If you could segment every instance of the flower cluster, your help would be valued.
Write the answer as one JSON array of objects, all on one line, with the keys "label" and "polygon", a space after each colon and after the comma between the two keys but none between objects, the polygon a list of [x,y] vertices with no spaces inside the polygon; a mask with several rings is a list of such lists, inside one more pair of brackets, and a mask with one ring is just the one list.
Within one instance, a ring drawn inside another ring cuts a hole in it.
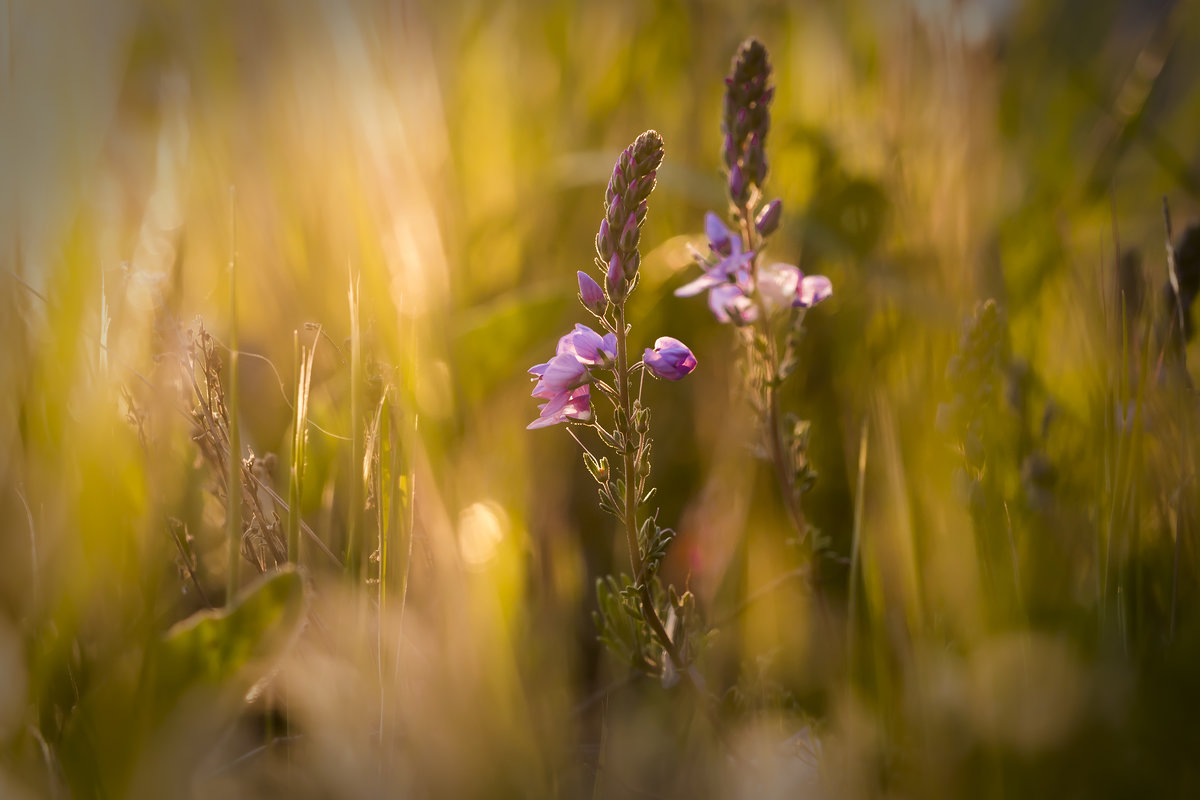
[{"label": "flower cluster", "polygon": [[640,263],[638,248],[641,227],[646,219],[649,195],[656,186],[657,170],[664,157],[663,140],[656,131],[647,131],[638,137],[635,142],[623,151],[616,164],[606,191],[605,202],[605,216],[601,223],[595,242],[598,266],[605,272],[605,284],[610,302],[620,303],[632,289]]},{"label": "flower cluster", "polygon": [[726,78],[726,91],[722,122],[724,163],[729,173],[729,188],[731,197],[736,205],[745,204],[749,198],[751,189],[764,185],[768,169],[765,153],[765,144],[770,122],[769,105],[775,90],[769,84],[771,67],[766,49],[757,39],[748,39],[739,48],[734,60],[730,75]]},{"label": "flower cluster", "polygon": [[768,170],[764,147],[770,126],[771,66],[765,46],[751,38],[740,46],[727,76],[722,122],[722,155],[727,174],[732,226],[728,226],[715,212],[706,213],[707,253],[692,247],[692,254],[703,273],[674,292],[680,298],[706,293],[710,310],[720,322],[735,325],[742,333],[741,365],[745,376],[748,400],[759,419],[763,440],[758,449],[773,461],[782,497],[801,540],[808,531],[798,497],[811,484],[813,475],[805,455],[808,426],[780,409],[779,388],[798,365],[797,348],[804,310],[833,295],[831,281],[822,275],[806,275],[795,265],[784,263],[759,263],[766,241],[778,229],[782,214],[782,200],[774,199],[764,203],[763,192]]},{"label": "flower cluster", "polygon": [[[818,275],[806,276],[794,265],[775,263],[755,269],[755,251],[746,249],[741,236],[733,234],[715,213],[707,212],[705,226],[709,242],[709,253],[705,254],[693,248],[691,253],[704,272],[701,276],[676,290],[676,297],[690,297],[707,290],[709,306],[719,321],[743,325],[758,321],[761,310],[770,315],[782,309],[811,307],[832,294],[832,285],[828,278]],[[778,210],[781,203],[777,200],[770,205]]]},{"label": "flower cluster", "polygon": [[[640,230],[646,219],[649,196],[656,184],[656,175],[664,154],[662,138],[654,131],[645,132],[619,156],[606,191],[605,214],[595,240],[596,262],[604,276],[604,287],[586,272],[577,272],[580,304],[598,318],[607,332],[602,335],[582,323],[560,339],[553,358],[528,370],[537,380],[531,396],[547,401],[541,405],[539,417],[527,426],[530,430],[568,421],[591,422],[593,418],[591,386],[598,386],[618,405],[623,397],[622,384],[634,370],[642,369],[659,378],[677,381],[695,369],[696,359],[687,346],[673,337],[660,337],[653,348],[646,348],[642,361],[631,366],[624,362],[624,303],[638,280]],[[612,372],[615,387],[603,381],[599,371]]]},{"label": "flower cluster", "polygon": [[529,425],[529,429],[540,428],[568,420],[589,421],[592,417],[589,383],[592,377],[589,368],[609,367],[615,362],[616,354],[615,334],[609,333],[603,337],[587,326],[578,323],[573,331],[560,338],[555,356],[548,361],[530,368],[529,373],[539,378],[531,396],[548,400],[540,408],[540,417]]},{"label": "flower cluster", "polygon": [[[685,670],[693,654],[688,631],[696,625],[691,621],[669,634],[663,618],[686,616],[688,603],[660,586],[656,572],[676,533],[658,524],[657,513],[645,508],[656,491],[650,486],[651,414],[634,388],[635,376],[643,380],[646,374],[676,382],[696,369],[697,360],[687,345],[672,336],[659,337],[652,348],[644,348],[641,360],[631,364],[625,304],[639,282],[639,236],[664,152],[662,137],[648,130],[619,155],[605,194],[605,213],[595,239],[596,261],[604,284],[585,272],[577,272],[579,302],[598,320],[604,334],[580,324],[559,340],[554,357],[528,370],[537,380],[531,395],[546,401],[529,428],[542,428],[562,422],[582,423],[593,430],[600,443],[611,451],[615,462],[611,468],[607,456],[597,457],[580,439],[585,465],[599,485],[600,507],[621,521],[630,558],[631,576],[599,585],[617,587],[607,596],[598,589],[601,610],[598,621],[601,638],[639,668],[662,672],[664,680]],[[612,412],[597,420],[592,404],[597,397],[607,400]],[[620,634],[634,631],[632,641]]]}]

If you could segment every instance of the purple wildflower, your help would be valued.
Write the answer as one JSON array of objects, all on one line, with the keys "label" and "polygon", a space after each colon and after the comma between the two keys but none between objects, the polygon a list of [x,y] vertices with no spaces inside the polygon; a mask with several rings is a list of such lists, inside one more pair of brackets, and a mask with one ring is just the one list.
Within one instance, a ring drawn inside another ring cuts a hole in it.
[{"label": "purple wildflower", "polygon": [[586,367],[572,352],[561,352],[547,362],[530,368],[529,372],[540,378],[531,393],[532,397],[549,398],[570,391],[586,383],[589,377]]},{"label": "purple wildflower", "polygon": [[619,254],[614,253],[611,258],[608,264],[606,274],[606,285],[609,296],[613,303],[620,303],[624,298],[624,273]]},{"label": "purple wildflower", "polygon": [[795,303],[801,280],[800,270],[796,266],[780,263],[776,263],[758,268],[757,286],[764,305],[769,312],[792,307]]},{"label": "purple wildflower", "polygon": [[648,198],[656,184],[657,170],[663,159],[663,140],[656,131],[646,131],[621,153],[615,165],[606,191],[605,204],[605,217],[596,238],[596,251],[599,258],[598,266],[606,271],[606,285],[609,299],[615,304],[620,304],[628,293],[629,283],[635,278],[640,262],[638,251],[640,229],[646,218]]},{"label": "purple wildflower", "polygon": [[577,272],[579,291],[579,298],[584,307],[596,315],[601,315],[604,311],[607,301],[603,291],[599,284],[585,272]]},{"label": "purple wildflower", "polygon": [[[723,256],[729,256],[732,252],[732,242],[735,238],[718,215],[710,211],[705,214],[705,231],[710,243],[710,247],[716,252]],[[740,247],[740,237],[737,240]]]},{"label": "purple wildflower", "polygon": [[750,263],[754,257],[754,251],[742,252],[742,237],[732,234],[716,214],[708,212],[705,218],[705,226],[711,250],[720,257],[714,262],[702,255],[697,259],[705,271],[703,275],[676,290],[675,295],[679,297],[688,297],[696,295],[701,292],[727,283]]},{"label": "purple wildflower", "polygon": [[765,154],[766,139],[770,122],[769,108],[775,90],[770,84],[772,69],[766,49],[758,40],[748,39],[739,48],[726,81],[722,129],[725,135],[723,141],[723,160],[730,173],[729,186],[730,198],[739,206],[744,205],[749,197],[751,186],[763,187],[768,170]]},{"label": "purple wildflower", "polygon": [[736,284],[726,283],[712,289],[709,293],[708,301],[711,310],[719,322],[724,323],[732,322],[738,325],[748,324],[756,320],[758,315],[757,309],[752,301]]},{"label": "purple wildflower", "polygon": [[661,337],[656,340],[654,349],[646,348],[643,357],[643,363],[653,374],[660,378],[673,381],[679,380],[694,370],[697,364],[695,356],[685,344],[672,337]]},{"label": "purple wildflower", "polygon": [[539,418],[527,425],[530,430],[544,427],[570,420],[587,421],[591,419],[592,413],[590,398],[590,386],[584,385],[556,395],[539,407],[540,413]]},{"label": "purple wildflower", "polygon": [[810,307],[832,295],[832,286],[830,281],[827,277],[818,275],[803,276],[798,286],[796,299],[793,305],[800,307]]},{"label": "purple wildflower", "polygon": [[587,326],[577,323],[574,330],[560,338],[555,357],[569,355],[576,359],[581,365],[607,367],[616,359],[616,336],[612,332],[602,336]]}]

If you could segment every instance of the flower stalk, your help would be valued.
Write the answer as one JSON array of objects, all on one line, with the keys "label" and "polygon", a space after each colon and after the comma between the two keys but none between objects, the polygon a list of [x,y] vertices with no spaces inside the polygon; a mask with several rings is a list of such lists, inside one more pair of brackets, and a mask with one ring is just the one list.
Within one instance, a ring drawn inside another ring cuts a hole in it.
[{"label": "flower stalk", "polygon": [[[647,131],[619,155],[605,194],[605,213],[595,240],[596,264],[602,283],[583,271],[577,274],[580,303],[599,320],[603,335],[581,324],[560,339],[554,358],[529,370],[538,380],[531,394],[546,401],[529,428],[540,428],[564,422],[590,427],[616,458],[616,470],[610,470],[607,457],[598,458],[580,442],[586,467],[598,483],[601,507],[618,519],[628,548],[632,577],[622,586],[613,579],[598,588],[603,614],[598,619],[602,639],[621,652],[631,665],[643,669],[661,664],[664,685],[685,673],[697,688],[704,683],[686,664],[686,629],[681,625],[672,639],[659,608],[663,599],[656,573],[675,532],[658,526],[656,513],[638,514],[656,492],[648,486],[650,471],[650,412],[634,394],[633,381],[638,373],[676,382],[696,368],[696,358],[683,342],[670,336],[659,337],[636,364],[631,358],[626,302],[639,283],[640,234],[663,155],[663,141],[657,132]],[[635,641],[617,643],[616,627],[628,632],[628,626],[611,626],[615,613],[634,620]],[[594,400],[608,401],[612,410],[610,431],[595,416],[592,405]],[[681,599],[671,590],[668,601],[679,616],[692,606],[689,594]],[[610,604],[609,586],[622,601]]]},{"label": "flower stalk", "polygon": [[795,344],[807,309],[833,294],[830,281],[822,275],[806,275],[795,265],[779,263],[763,264],[761,256],[767,240],[779,227],[783,208],[779,198],[764,202],[764,186],[768,172],[765,146],[770,124],[769,106],[774,94],[769,57],[763,44],[751,38],[740,46],[728,74],[722,122],[722,157],[728,176],[727,188],[733,231],[713,212],[706,214],[705,229],[709,246],[708,253],[693,249],[693,256],[704,274],[675,291],[676,296],[688,297],[707,291],[709,305],[717,320],[737,327],[743,343],[743,360],[750,385],[750,398],[760,418],[765,457],[771,461],[785,509],[800,543],[811,537],[799,496],[812,477],[803,455],[805,436],[801,422],[788,431],[788,418],[781,409],[780,388],[797,366]]}]

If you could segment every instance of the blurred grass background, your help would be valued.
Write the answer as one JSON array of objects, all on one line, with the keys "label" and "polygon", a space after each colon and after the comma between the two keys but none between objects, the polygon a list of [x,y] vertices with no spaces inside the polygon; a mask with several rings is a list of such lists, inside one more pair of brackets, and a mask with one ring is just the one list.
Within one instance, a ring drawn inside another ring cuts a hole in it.
[{"label": "blurred grass background", "polygon": [[[1200,16],[1194,3],[977,0],[821,3],[643,2],[73,2],[8,0],[3,13],[0,374],[0,795],[159,796],[485,796],[1188,796],[1200,788],[1193,721],[1200,654],[1193,391],[1160,368],[1167,275],[1162,197],[1179,231],[1200,212]],[[665,570],[721,629],[703,667],[720,694],[723,733],[742,755],[731,760],[690,696],[624,677],[593,641],[593,580],[625,563],[622,546],[565,431],[524,431],[536,412],[525,373],[576,320],[574,270],[588,268],[606,180],[619,149],[653,126],[668,147],[644,235],[643,281],[632,306],[635,341],[671,334],[691,344],[701,366],[680,385],[651,385],[662,518],[680,531]],[[316,345],[303,518],[335,554],[344,552],[351,476],[348,284],[359,279],[368,403],[393,386],[412,554],[399,551],[407,594],[376,615],[308,542],[306,623],[285,649],[264,648],[240,679],[224,674],[164,705],[139,689],[163,632],[192,613],[222,602],[226,571],[217,475],[200,458],[178,365],[190,330],[228,340],[229,259],[237,252],[242,441],[256,456],[278,455],[262,478],[287,497],[293,330]],[[748,453],[731,338],[700,302],[675,299],[706,209],[723,211],[719,116],[729,59],[744,36],[757,34],[772,52],[777,88],[768,154],[785,221],[769,256],[831,277],[836,295],[811,313],[788,404],[813,424],[809,458],[821,475],[805,509],[839,556],[822,562],[819,600],[797,582],[771,583],[801,563],[767,470]],[[993,297],[1004,320],[981,472],[964,468],[963,442],[935,426],[964,319]],[[1117,260],[1138,252],[1147,303],[1123,339]],[[868,431],[857,586],[849,586],[853,513],[863,424]],[[82,725],[129,745],[96,765],[74,751]]]}]

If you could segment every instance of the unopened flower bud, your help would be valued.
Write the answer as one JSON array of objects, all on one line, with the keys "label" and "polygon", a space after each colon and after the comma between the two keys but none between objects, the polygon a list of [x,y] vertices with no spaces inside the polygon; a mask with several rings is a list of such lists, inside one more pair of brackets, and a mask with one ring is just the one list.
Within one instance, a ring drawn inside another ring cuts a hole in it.
[{"label": "unopened flower bud", "polygon": [[722,147],[722,156],[727,169],[731,168],[737,162],[737,147],[731,133],[725,135]]},{"label": "unopened flower bud", "polygon": [[768,172],[768,163],[764,153],[758,160],[756,164],[756,170],[753,176],[755,184],[761,187],[765,183]]},{"label": "unopened flower bud", "polygon": [[623,251],[629,251],[633,250],[637,247],[639,236],[638,220],[635,213],[631,213],[627,218],[621,232],[618,244],[619,248]]},{"label": "unopened flower bud", "polygon": [[765,157],[762,144],[757,134],[752,134],[746,151],[745,168],[745,177],[749,178],[753,183],[758,183],[758,175],[761,173],[765,175]]},{"label": "unopened flower bud", "polygon": [[621,262],[620,256],[614,253],[609,262],[606,277],[606,286],[609,298],[614,304],[619,303],[624,299],[624,285],[625,277]]},{"label": "unopened flower bud", "polygon": [[635,276],[640,266],[640,253],[635,250],[623,261],[624,275],[627,280],[632,280]]},{"label": "unopened flower bud", "polygon": [[614,250],[609,233],[609,228],[607,219],[602,219],[596,241],[596,250],[598,255],[606,265],[611,258]]},{"label": "unopened flower bud", "polygon": [[579,298],[584,307],[598,316],[603,313],[607,302],[603,290],[598,283],[585,272],[577,272],[579,291]]},{"label": "unopened flower bud", "polygon": [[729,189],[731,198],[739,204],[745,201],[747,197],[747,188],[744,176],[740,165],[735,164],[731,170],[729,180]]},{"label": "unopened flower bud", "polygon": [[697,362],[695,357],[687,346],[674,337],[661,337],[656,340],[654,349],[645,349],[643,356],[643,364],[656,376],[667,380],[678,381],[695,369]]},{"label": "unopened flower bud", "polygon": [[762,209],[755,222],[756,229],[760,236],[766,237],[775,231],[778,227],[781,217],[781,211],[782,207],[781,200],[775,199]]},{"label": "unopened flower bud", "polygon": [[645,202],[655,187],[656,185],[656,170],[653,170],[640,180],[636,198],[641,202]]}]

